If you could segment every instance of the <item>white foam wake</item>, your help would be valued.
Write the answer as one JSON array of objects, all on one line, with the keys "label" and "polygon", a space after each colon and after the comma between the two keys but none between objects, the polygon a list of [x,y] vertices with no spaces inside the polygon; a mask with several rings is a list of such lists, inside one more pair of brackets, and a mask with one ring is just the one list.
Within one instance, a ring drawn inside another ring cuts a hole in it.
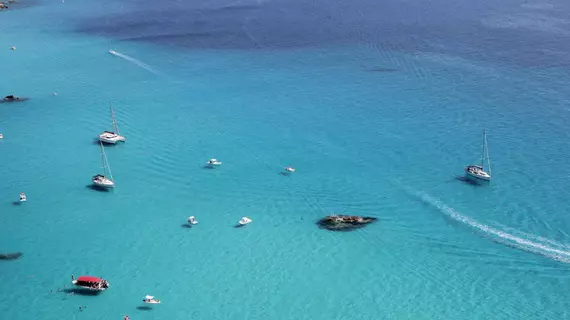
[{"label": "white foam wake", "polygon": [[[501,242],[516,248],[533,253],[542,255],[551,259],[566,263],[570,263],[570,251],[568,246],[537,235],[531,235],[521,232],[515,232],[528,238],[523,238],[512,233],[483,224],[474,219],[464,215],[445,204],[440,200],[422,192],[414,191],[410,191],[411,194],[426,203],[434,207],[447,216],[459,222],[463,223],[477,231],[482,232],[485,236],[495,237]],[[511,227],[505,229],[514,230]]]},{"label": "white foam wake", "polygon": [[109,53],[113,54],[115,56],[119,57],[128,61],[144,69],[157,75],[160,75],[160,73],[150,66],[146,64],[141,61],[129,56],[113,50],[109,50]]}]

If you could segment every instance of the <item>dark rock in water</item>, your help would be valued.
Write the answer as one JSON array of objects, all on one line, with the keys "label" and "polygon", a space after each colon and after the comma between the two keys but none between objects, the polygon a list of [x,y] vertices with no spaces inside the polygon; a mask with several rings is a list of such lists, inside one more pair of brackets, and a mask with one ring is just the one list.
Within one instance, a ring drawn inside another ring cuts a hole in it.
[{"label": "dark rock in water", "polygon": [[361,228],[377,220],[377,218],[371,217],[350,216],[344,215],[330,215],[332,216],[327,216],[319,220],[317,224],[322,228],[333,231],[348,231],[356,229]]},{"label": "dark rock in water", "polygon": [[12,253],[0,254],[0,260],[15,260],[20,258],[23,254],[24,253],[18,252],[14,253]]},{"label": "dark rock in water", "polygon": [[0,100],[0,103],[5,102],[17,102],[29,100],[29,98],[25,97],[20,97],[13,95],[9,95]]}]

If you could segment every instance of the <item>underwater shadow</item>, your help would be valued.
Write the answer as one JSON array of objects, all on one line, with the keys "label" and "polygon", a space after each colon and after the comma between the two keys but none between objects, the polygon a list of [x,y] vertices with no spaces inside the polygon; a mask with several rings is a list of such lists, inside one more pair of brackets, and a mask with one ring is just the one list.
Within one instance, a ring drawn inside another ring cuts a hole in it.
[{"label": "underwater shadow", "polygon": [[17,206],[18,206],[22,205],[22,201],[14,201],[13,200],[12,205]]},{"label": "underwater shadow", "polygon": [[96,191],[101,192],[109,192],[111,191],[107,188],[100,187],[92,184],[88,185],[87,184],[86,188]]},{"label": "underwater shadow", "polygon": [[332,228],[322,225],[317,222],[316,224],[318,225],[319,229],[321,229],[336,232],[348,232],[357,230],[365,227],[365,225],[354,226],[339,228]]},{"label": "underwater shadow", "polygon": [[152,307],[146,306],[137,306],[136,308],[137,310],[146,311],[151,311],[152,309]]},{"label": "underwater shadow", "polygon": [[285,176],[288,177],[292,175],[288,172],[279,172],[278,174],[282,176]]},{"label": "underwater shadow", "polygon": [[73,288],[69,289],[64,289],[60,291],[69,294],[75,294],[85,296],[96,296],[100,294],[102,292],[100,291],[90,290],[84,289],[80,289]]},{"label": "underwater shadow", "polygon": [[94,138],[92,142],[95,145],[100,145],[98,144],[102,143],[104,147],[113,147],[117,145],[118,144],[109,143],[101,141],[97,138]]},{"label": "underwater shadow", "polygon": [[212,170],[216,168],[215,167],[207,165],[205,165],[201,168],[206,169]]},{"label": "underwater shadow", "polygon": [[0,254],[0,260],[5,260],[9,261],[12,260],[16,260],[20,258],[23,254],[24,253],[18,252],[14,253],[10,253]]},{"label": "underwater shadow", "polygon": [[481,183],[472,179],[470,179],[464,176],[457,176],[453,179],[455,180],[463,182],[465,184],[470,185],[476,187],[478,187],[482,185]]},{"label": "underwater shadow", "polygon": [[188,223],[184,223],[186,224],[183,224],[179,227],[184,228],[191,229],[192,227],[192,225]]}]

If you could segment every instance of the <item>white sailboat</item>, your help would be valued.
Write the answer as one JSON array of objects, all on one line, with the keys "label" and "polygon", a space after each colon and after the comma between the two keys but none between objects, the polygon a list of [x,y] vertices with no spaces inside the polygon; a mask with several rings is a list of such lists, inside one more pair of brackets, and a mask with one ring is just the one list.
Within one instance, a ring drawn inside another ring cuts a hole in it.
[{"label": "white sailboat", "polygon": [[[472,178],[485,181],[491,181],[491,165],[489,153],[487,144],[487,140],[486,129],[483,132],[483,142],[481,160],[481,165],[469,165],[465,167],[466,176]],[[485,168],[485,162],[487,162],[487,168]]]},{"label": "white sailboat", "polygon": [[99,141],[110,144],[115,144],[118,142],[125,142],[125,137],[120,135],[120,134],[117,122],[115,118],[115,114],[113,109],[111,105],[110,107],[111,117],[113,129],[113,131],[105,131],[98,136]]},{"label": "white sailboat", "polygon": [[115,185],[114,179],[111,172],[110,167],[108,163],[106,155],[104,151],[104,148],[102,143],[100,143],[101,151],[101,158],[103,166],[104,173],[93,176],[92,181],[94,185],[99,187],[106,188],[113,188]]}]

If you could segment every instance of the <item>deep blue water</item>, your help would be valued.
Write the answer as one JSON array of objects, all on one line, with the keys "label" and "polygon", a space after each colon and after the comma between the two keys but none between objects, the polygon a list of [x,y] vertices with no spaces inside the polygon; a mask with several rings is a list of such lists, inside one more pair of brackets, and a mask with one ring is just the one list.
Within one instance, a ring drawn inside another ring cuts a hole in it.
[{"label": "deep blue water", "polygon": [[[140,319],[567,319],[570,253],[568,178],[570,99],[569,78],[570,5],[560,1],[440,1],[417,3],[410,1],[208,1],[182,2],[104,1],[95,3],[70,1],[62,2],[22,2],[1,13],[0,93],[29,96],[29,102],[0,104],[1,205],[0,252],[24,252],[20,261],[0,261],[0,289],[4,296],[0,314],[7,319],[120,319],[125,315]],[[99,147],[92,141],[99,132],[110,128],[108,104],[113,103],[126,144],[105,148],[118,187],[110,193],[89,189],[90,177],[100,171]],[[458,179],[465,165],[479,159],[481,132],[487,128],[494,180],[487,186],[473,186]],[[319,229],[314,221],[333,212],[379,217],[379,222],[353,232],[336,233]],[[111,289],[97,296],[69,295],[56,291],[69,283],[71,274],[89,274],[109,278]],[[149,293],[164,301],[150,310],[141,309],[140,300]],[[203,169],[204,162],[213,156],[224,162],[218,170]],[[245,214],[255,221],[248,227],[236,230],[233,226]],[[190,214],[201,222],[191,230],[182,226]],[[289,163],[298,169],[292,176],[279,174]],[[29,195],[24,205],[13,204],[22,190]]]}]

